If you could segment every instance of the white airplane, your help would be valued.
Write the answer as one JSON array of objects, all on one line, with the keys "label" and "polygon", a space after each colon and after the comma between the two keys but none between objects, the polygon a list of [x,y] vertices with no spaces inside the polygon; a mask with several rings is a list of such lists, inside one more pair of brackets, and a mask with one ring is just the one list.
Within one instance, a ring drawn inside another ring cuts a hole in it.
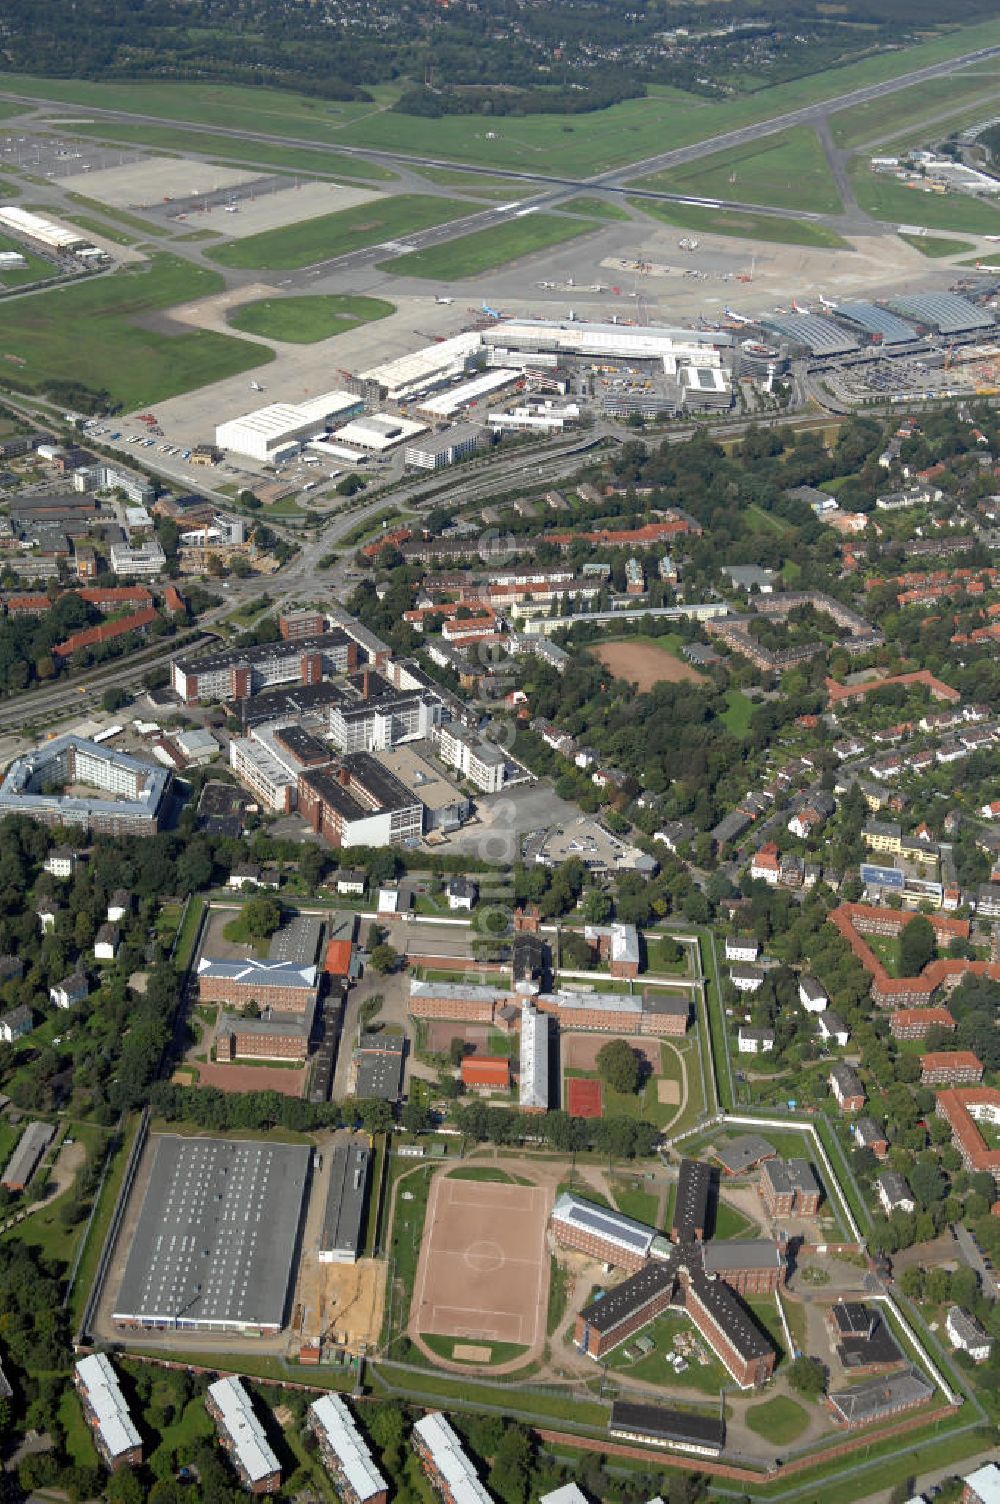
[{"label": "white airplane", "polygon": [[450,306],[454,301],[452,297],[442,296],[435,296],[435,303],[439,305]]},{"label": "white airplane", "polygon": [[822,307],[829,310],[836,310],[839,306],[837,302],[826,298],[821,293],[817,296]]},{"label": "white airplane", "polygon": [[752,324],[753,320],[747,317],[737,313],[729,307],[725,305],[724,313],[729,319],[738,324],[747,326]]},{"label": "white airplane", "polygon": [[252,379],[249,384],[249,389],[258,392],[263,392],[265,389],[260,383]]}]

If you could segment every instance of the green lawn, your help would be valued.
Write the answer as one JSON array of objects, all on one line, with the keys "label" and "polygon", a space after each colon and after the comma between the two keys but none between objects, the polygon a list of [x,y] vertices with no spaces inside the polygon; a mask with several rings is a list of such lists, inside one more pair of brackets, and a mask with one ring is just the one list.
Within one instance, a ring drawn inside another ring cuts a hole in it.
[{"label": "green lawn", "polygon": [[[444,1358],[476,1364],[485,1361],[492,1365],[508,1362],[525,1354],[528,1350],[527,1346],[510,1342],[492,1341],[488,1339],[469,1338],[465,1339],[435,1334],[420,1333],[422,1338],[435,1354]],[[486,1360],[457,1357],[453,1354],[456,1343],[468,1342],[474,1345],[488,1347],[490,1351],[490,1357]]]},{"label": "green lawn", "polygon": [[611,221],[628,221],[630,217],[617,203],[605,198],[584,195],[576,197],[557,206],[561,211],[574,213]]},{"label": "green lawn", "polygon": [[5,1166],[17,1143],[23,1130],[24,1123],[12,1124],[5,1119],[0,1118],[0,1169]]},{"label": "green lawn", "polygon": [[260,300],[241,305],[229,312],[228,321],[230,326],[259,337],[297,343],[313,343],[351,330],[363,324],[385,318],[395,311],[395,305],[385,300],[357,295],[332,295],[312,296],[304,295]]},{"label": "green lawn", "polygon": [[[920,131],[922,123],[942,114],[953,106],[965,105],[973,110],[995,97],[987,81],[970,70],[953,76],[927,80],[891,95],[878,97],[838,112],[830,117],[831,133],[836,144],[844,149],[871,145],[874,151],[879,143],[896,139],[903,134],[915,135]],[[947,127],[934,125],[926,127],[937,134]]]},{"label": "green lawn", "polygon": [[932,192],[909,188],[893,178],[872,172],[865,162],[855,161],[848,170],[859,206],[877,219],[890,222],[921,225],[950,232],[981,234],[1000,233],[1000,206],[957,194],[938,195]]},{"label": "green lawn", "polygon": [[753,212],[709,208],[691,204],[667,203],[630,197],[629,201],[635,208],[681,229],[747,239],[823,248],[843,248],[848,245],[839,235],[815,222]]},{"label": "green lawn", "polygon": [[726,694],[727,708],[722,717],[724,723],[733,736],[744,738],[748,733],[755,704],[740,690],[728,690]]},{"label": "green lawn", "polygon": [[899,237],[926,257],[934,259],[943,258],[974,250],[974,246],[971,242],[932,236],[916,236],[904,234]]},{"label": "green lawn", "polygon": [[777,1445],[786,1445],[796,1439],[808,1425],[809,1417],[804,1408],[794,1400],[785,1396],[777,1396],[760,1404],[750,1406],[745,1412],[744,1421],[752,1431]]},{"label": "green lawn", "polygon": [[[654,1351],[631,1362],[624,1354],[635,1351],[636,1337],[632,1337],[610,1353],[607,1359],[609,1370],[625,1372],[638,1380],[663,1386],[670,1390],[693,1390],[704,1395],[716,1395],[730,1380],[725,1368],[714,1356],[689,1319],[678,1313],[670,1312],[659,1317],[638,1335],[649,1338],[654,1344]],[[687,1370],[678,1375],[667,1361],[667,1355],[675,1353],[674,1338],[682,1335],[698,1342],[708,1361],[703,1364],[689,1357]]]},{"label": "green lawn", "polygon": [[795,211],[834,214],[842,213],[842,201],[818,136],[811,126],[798,126],[635,181],[632,186],[754,203]]},{"label": "green lawn", "polygon": [[577,238],[599,227],[590,221],[576,222],[570,219],[541,213],[513,219],[499,226],[461,236],[444,244],[392,258],[379,264],[379,269],[400,276],[410,275],[435,280],[449,281],[473,276],[533,254],[554,245]]},{"label": "green lawn", "polygon": [[107,389],[113,401],[128,409],[140,408],[236,374],[274,359],[269,347],[204,330],[167,334],[140,326],[137,320],[178,303],[221,291],[222,277],[168,255],[156,254],[148,264],[121,269],[112,276],[74,284],[6,304],[0,337],[0,354],[18,358],[9,368],[8,380],[41,389],[54,380],[76,380],[93,389]]},{"label": "green lawn", "polygon": [[720,1199],[716,1206],[714,1229],[713,1236],[723,1240],[755,1236],[759,1230],[752,1221],[734,1208]]},{"label": "green lawn", "polygon": [[658,1198],[656,1194],[636,1187],[630,1184],[624,1185],[612,1184],[612,1191],[619,1210],[628,1216],[649,1226],[657,1226]]},{"label": "green lawn", "polygon": [[505,1171],[498,1167],[486,1165],[464,1165],[450,1171],[447,1178],[479,1182],[491,1182],[509,1184],[514,1183],[511,1176]]},{"label": "green lawn", "polygon": [[[711,102],[676,89],[652,86],[647,95],[588,115],[516,116],[479,121],[471,117],[416,118],[384,108],[398,96],[400,85],[376,85],[369,90],[377,102],[340,103],[263,88],[166,82],[130,83],[77,81],[8,74],[0,77],[0,86],[19,94],[58,100],[87,109],[131,112],[186,123],[199,123],[310,139],[326,145],[380,148],[468,161],[489,167],[586,174],[644,159],[658,152],[852,90],[995,42],[1000,36],[1000,23],[992,20],[974,27],[957,28],[914,47],[885,53],[728,100]],[[247,161],[260,149],[237,143]]]},{"label": "green lawn", "polygon": [[176,936],[175,963],[179,970],[186,968],[192,960],[192,954],[205,904],[205,899],[201,897],[192,897],[188,903],[182,924]]},{"label": "green lawn", "polygon": [[135,244],[135,234],[126,234],[123,230],[92,216],[74,213],[61,215],[61,218],[79,226],[93,235],[104,238],[120,245],[129,246]]},{"label": "green lawn", "polygon": [[47,260],[30,252],[22,243],[0,233],[0,250],[17,252],[24,257],[26,265],[22,267],[6,269],[0,272],[0,284],[5,288],[13,289],[60,275],[58,268]]},{"label": "green lawn", "polygon": [[258,166],[318,176],[339,178],[344,177],[376,181],[395,181],[398,175],[386,168],[366,160],[329,151],[280,145],[166,126],[130,125],[110,120],[105,123],[85,125],[75,128],[78,133],[99,139],[150,147],[167,152],[201,154],[210,153],[225,163]]},{"label": "green lawn", "polygon": [[231,268],[278,270],[293,270],[386,241],[402,239],[425,228],[458,218],[469,213],[469,206],[440,197],[406,194],[392,197],[266,231],[206,251],[210,260]]},{"label": "green lawn", "polygon": [[68,1385],[60,1397],[58,1405],[58,1416],[65,1432],[65,1447],[71,1462],[79,1467],[96,1467],[100,1461],[92,1439],[90,1428],[83,1413],[80,1402],[72,1385]]}]

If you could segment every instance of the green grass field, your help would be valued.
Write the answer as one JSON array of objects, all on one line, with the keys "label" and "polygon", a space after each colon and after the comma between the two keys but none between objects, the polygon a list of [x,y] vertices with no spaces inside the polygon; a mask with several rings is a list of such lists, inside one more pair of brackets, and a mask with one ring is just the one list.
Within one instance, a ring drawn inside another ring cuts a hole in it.
[{"label": "green grass field", "polygon": [[[836,145],[844,148],[873,147],[885,141],[920,134],[922,124],[943,116],[953,108],[969,110],[975,115],[982,106],[995,99],[995,85],[971,71],[948,77],[929,80],[891,95],[879,97],[836,113],[830,117],[831,134]],[[934,124],[934,134],[944,133],[946,126]]]},{"label": "green grass field", "polygon": [[842,213],[843,205],[818,136],[810,126],[799,126],[636,181],[632,186],[731,199],[797,211],[833,214]]},{"label": "green grass field", "polygon": [[89,1426],[83,1413],[80,1401],[73,1387],[69,1385],[60,1397],[58,1408],[58,1417],[64,1429],[66,1450],[72,1463],[81,1467],[94,1467],[100,1463]]},{"label": "green grass field", "polygon": [[0,286],[12,289],[40,281],[47,278],[56,278],[59,274],[58,268],[43,258],[33,254],[20,242],[0,234],[0,251],[16,251],[24,257],[26,265],[20,268],[11,268],[0,272]]},{"label": "green grass field", "polygon": [[470,211],[468,205],[451,203],[446,199],[417,195],[400,195],[261,233],[211,249],[206,254],[210,259],[228,267],[274,270],[293,270],[389,240],[403,239],[409,234],[460,217]]},{"label": "green grass field", "polygon": [[730,690],[726,692],[727,708],[722,717],[724,723],[732,735],[741,738],[747,736],[754,707],[753,702],[739,690]]},{"label": "green grass field", "polygon": [[782,216],[712,208],[689,204],[669,203],[630,197],[629,202],[636,208],[679,229],[737,237],[746,240],[755,240],[822,248],[844,248],[848,244],[840,236],[813,221],[796,220]]},{"label": "green grass field", "polygon": [[931,192],[908,188],[895,179],[873,173],[864,161],[854,161],[849,169],[851,179],[859,206],[875,218],[889,222],[921,225],[950,232],[981,234],[1000,233],[1000,207],[958,194],[939,195]]},{"label": "green grass field", "polygon": [[4,368],[15,386],[20,378],[33,388],[55,379],[76,379],[93,388],[107,388],[113,400],[127,409],[139,408],[255,367],[274,358],[270,348],[202,330],[170,335],[139,326],[139,318],[222,289],[221,277],[168,255],[158,254],[148,264],[123,269],[109,277],[70,285],[6,304],[0,339],[0,355],[16,357],[16,363]]},{"label": "green grass field", "polygon": [[130,145],[146,146],[158,151],[196,155],[210,155],[223,163],[262,167],[323,177],[348,178],[384,182],[397,180],[397,174],[372,162],[338,153],[266,143],[167,126],[125,124],[110,120],[105,124],[90,124],[75,128],[78,134]]},{"label": "green grass field", "polygon": [[579,196],[556,206],[562,211],[610,221],[628,221],[630,217],[618,204],[608,199],[591,196]]},{"label": "green grass field", "polygon": [[391,112],[387,107],[398,95],[398,86],[378,85],[370,89],[376,106],[368,102],[338,103],[267,89],[203,84],[88,82],[10,74],[0,76],[0,88],[96,110],[103,108],[189,122],[312,139],[325,144],[431,154],[493,167],[586,174],[633,162],[711,134],[761,120],[985,46],[1000,39],[1000,21],[992,20],[974,27],[958,28],[915,47],[887,53],[725,101],[710,102],[678,90],[653,86],[646,98],[631,100],[591,115],[510,117],[477,123],[464,116],[423,119]]},{"label": "green grass field", "polygon": [[400,276],[411,276],[444,281],[457,280],[476,275],[581,236],[599,227],[592,221],[577,221],[552,215],[538,214],[515,219],[496,227],[461,236],[444,244],[390,259],[379,264],[379,269]]},{"label": "green grass field", "polygon": [[657,1226],[658,1198],[654,1193],[636,1187],[631,1183],[620,1184],[614,1183],[611,1188],[619,1211],[649,1226]]},{"label": "green grass field", "polygon": [[[670,1391],[691,1391],[716,1397],[729,1381],[725,1368],[712,1354],[687,1317],[672,1312],[662,1316],[645,1328],[641,1335],[654,1343],[654,1350],[632,1362],[625,1356],[626,1352],[635,1352],[635,1337],[608,1353],[607,1364],[610,1371],[623,1371],[638,1380],[663,1386]],[[688,1337],[698,1342],[709,1361],[703,1364],[689,1357],[686,1371],[678,1375],[667,1361],[667,1356],[675,1352],[674,1338],[679,1336]]]},{"label": "green grass field", "polygon": [[[435,1334],[422,1333],[421,1336],[431,1350],[440,1357],[477,1364],[488,1363],[492,1365],[509,1362],[525,1354],[529,1350],[525,1345],[486,1339],[471,1338],[465,1339]],[[486,1360],[456,1357],[454,1353],[456,1343],[487,1347],[490,1351],[490,1357]]]},{"label": "green grass field", "polygon": [[395,306],[385,300],[351,295],[309,295],[257,301],[241,305],[228,315],[229,326],[260,337],[296,343],[313,343],[386,317],[395,311]]},{"label": "green grass field", "polygon": [[100,220],[94,217],[82,214],[65,214],[61,217],[81,227],[93,235],[102,237],[120,245],[130,246],[135,244],[136,236],[132,234],[127,234],[121,229]]},{"label": "green grass field", "polygon": [[797,1438],[808,1425],[808,1415],[804,1408],[788,1396],[776,1396],[760,1404],[750,1406],[745,1413],[745,1422],[752,1431],[777,1445],[786,1445]]},{"label": "green grass field", "polygon": [[970,242],[931,236],[916,236],[904,234],[898,237],[912,246],[927,258],[936,259],[948,257],[973,250],[975,246]]}]

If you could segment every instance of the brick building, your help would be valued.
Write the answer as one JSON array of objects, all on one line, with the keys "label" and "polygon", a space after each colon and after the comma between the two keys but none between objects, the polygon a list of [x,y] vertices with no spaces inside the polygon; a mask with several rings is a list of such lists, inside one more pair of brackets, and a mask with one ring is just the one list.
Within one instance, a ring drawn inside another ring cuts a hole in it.
[{"label": "brick building", "polygon": [[509,1091],[511,1080],[510,1062],[507,1056],[490,1056],[472,1055],[464,1058],[461,1063],[461,1081],[466,1089],[476,1091]]},{"label": "brick building", "polygon": [[771,1217],[812,1216],[817,1215],[822,1191],[807,1160],[797,1158],[786,1161],[779,1159],[765,1161],[761,1167],[760,1190],[761,1198]]},{"label": "brick building", "polygon": [[972,1051],[959,1051],[926,1052],[920,1056],[921,1072],[921,1085],[975,1085],[983,1079],[983,1064]]},{"label": "brick building", "polygon": [[86,1419],[91,1429],[95,1446],[105,1466],[111,1471],[141,1465],[143,1458],[142,1440],[132,1418],[112,1365],[104,1353],[93,1353],[83,1358],[74,1367],[74,1382]]},{"label": "brick building", "polygon": [[953,1032],[955,1028],[955,1021],[949,1009],[942,1006],[936,1007],[912,1008],[897,1009],[891,1014],[890,1029],[892,1036],[898,1040],[919,1040],[925,1038],[930,1029],[935,1027]]},{"label": "brick building", "polygon": [[832,1068],[829,1077],[831,1090],[842,1112],[859,1112],[864,1107],[866,1098],[863,1084],[855,1071],[847,1065],[839,1063]]},{"label": "brick building", "polygon": [[262,1013],[267,1009],[275,1013],[303,1015],[315,1002],[318,990],[318,974],[315,965],[300,966],[290,962],[251,959],[230,961],[201,957],[197,969],[198,995],[201,1002],[222,1004],[242,1012],[250,1001],[256,1002]]}]

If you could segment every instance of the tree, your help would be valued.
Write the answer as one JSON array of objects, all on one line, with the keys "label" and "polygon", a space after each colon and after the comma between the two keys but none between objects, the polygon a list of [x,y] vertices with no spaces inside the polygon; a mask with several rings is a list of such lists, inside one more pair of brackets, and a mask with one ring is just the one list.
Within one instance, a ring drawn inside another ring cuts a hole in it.
[{"label": "tree", "polygon": [[450,1063],[455,1068],[459,1067],[466,1054],[467,1047],[465,1039],[461,1036],[456,1036],[451,1039],[448,1052]]},{"label": "tree", "polygon": [[638,1091],[641,1080],[641,1068],[639,1056],[624,1039],[614,1039],[603,1045],[598,1053],[596,1062],[599,1075],[608,1087],[623,1094],[634,1094]]},{"label": "tree", "polygon": [[946,1181],[938,1166],[931,1160],[920,1159],[916,1161],[911,1168],[909,1178],[911,1188],[916,1198],[925,1206],[929,1206],[943,1198],[946,1190]]},{"label": "tree", "polygon": [[370,954],[370,964],[373,970],[379,975],[386,975],[396,970],[400,957],[398,951],[392,946],[384,942],[375,946]]},{"label": "tree", "polygon": [[109,713],[113,713],[128,703],[129,697],[126,691],[118,686],[112,686],[105,690],[102,696],[102,708]]},{"label": "tree", "polygon": [[795,1359],[788,1368],[787,1375],[789,1387],[804,1397],[816,1399],[823,1393],[826,1385],[826,1373],[823,1365],[816,1357],[802,1356]]},{"label": "tree", "polygon": [[402,1124],[407,1131],[416,1134],[425,1131],[430,1125],[430,1113],[426,1106],[411,1097],[404,1106],[402,1114]]},{"label": "tree", "polygon": [[242,924],[247,934],[253,938],[268,939],[280,928],[282,921],[282,912],[280,903],[274,898],[266,895],[258,895],[248,899],[242,909]]},{"label": "tree", "polygon": [[594,888],[589,890],[583,898],[581,906],[582,916],[587,924],[603,925],[611,918],[612,906],[610,898],[600,889]]},{"label": "tree", "polygon": [[924,915],[916,915],[902,929],[899,941],[899,961],[900,975],[905,977],[918,976],[936,955],[936,936],[930,921]]}]

